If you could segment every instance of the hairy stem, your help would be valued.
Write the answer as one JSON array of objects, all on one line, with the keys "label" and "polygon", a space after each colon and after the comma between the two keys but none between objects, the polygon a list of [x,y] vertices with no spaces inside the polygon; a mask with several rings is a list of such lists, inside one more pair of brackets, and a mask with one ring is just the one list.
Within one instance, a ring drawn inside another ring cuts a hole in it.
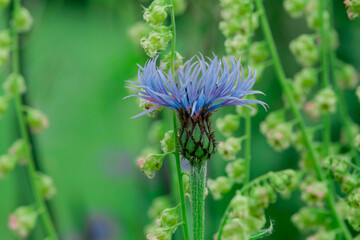
[{"label": "hairy stem", "polygon": [[[35,203],[37,208],[40,213],[40,217],[44,225],[49,238],[52,240],[57,240],[58,238],[48,210],[45,204],[44,200],[37,182],[37,178],[35,166],[33,157],[30,148],[30,140],[25,119],[24,114],[24,107],[22,101],[21,94],[17,86],[16,93],[14,99],[19,128],[20,128],[21,136],[25,143],[25,151],[27,159],[27,167],[30,183],[34,197]],[[12,52],[12,72],[16,80],[20,75],[19,48],[19,39],[16,27],[14,23],[16,15],[20,10],[20,0],[15,0],[13,10],[13,19],[11,31],[12,33]]]},{"label": "hairy stem", "polygon": [[191,195],[191,199],[193,226],[193,240],[204,240],[204,212],[205,198],[204,194],[205,190],[206,170],[207,160],[194,164],[190,164],[190,177]]},{"label": "hairy stem", "polygon": [[335,199],[334,201],[335,194],[332,186],[327,180],[326,176],[322,170],[315,151],[313,142],[308,133],[307,130],[304,119],[301,114],[300,110],[296,106],[295,102],[294,95],[292,91],[286,81],[286,77],[282,66],[278,54],[272,35],[269,24],[267,18],[265,14],[265,10],[263,5],[262,0],[255,0],[257,8],[261,12],[260,19],[261,24],[266,40],[268,44],[273,61],[274,67],[278,76],[278,79],[281,86],[288,101],[293,114],[297,121],[300,129],[305,141],[308,151],[316,172],[318,180],[322,182],[327,182],[328,189],[328,193],[329,193],[327,198],[329,207],[330,207],[333,217],[337,224],[339,228],[341,228],[344,238],[348,240],[352,239],[351,233],[350,233],[345,224],[339,216],[335,209]]},{"label": "hairy stem", "polygon": [[[182,173],[178,145],[179,147],[178,139],[177,122],[176,118],[176,114],[177,113],[173,112],[173,128],[174,134],[175,150],[176,172],[178,180],[180,200],[181,210],[181,215],[182,217],[184,238],[187,240],[191,240],[190,239],[186,209],[185,195],[184,192],[182,177]],[[175,55],[176,33],[175,16],[173,2],[172,0],[169,0],[171,11],[171,18],[172,34],[171,53],[170,66],[172,75],[174,75],[175,69],[174,70]]]}]

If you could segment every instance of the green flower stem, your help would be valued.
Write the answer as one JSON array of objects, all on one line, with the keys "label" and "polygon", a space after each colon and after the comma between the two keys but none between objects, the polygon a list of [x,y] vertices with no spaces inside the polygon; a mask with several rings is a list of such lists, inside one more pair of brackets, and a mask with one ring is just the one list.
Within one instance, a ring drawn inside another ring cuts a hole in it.
[{"label": "green flower stem", "polygon": [[[181,212],[182,219],[183,225],[184,238],[187,240],[190,240],[187,217],[186,208],[184,189],[182,178],[182,173],[180,159],[178,145],[179,147],[177,135],[178,137],[176,114],[174,110],[173,115],[173,129],[174,133],[175,151],[176,169],[178,181],[180,198]],[[175,49],[176,39],[176,35],[175,16],[173,2],[172,0],[169,0],[170,6],[171,17],[172,35],[171,53],[170,66],[172,75],[174,75]]]},{"label": "green flower stem", "polygon": [[[325,88],[329,87],[329,82],[328,49],[329,49],[328,42],[328,35],[324,20],[324,14],[323,14],[326,8],[324,0],[320,0],[319,3],[319,8],[320,22],[321,30],[320,28],[321,38],[321,48],[322,70],[322,80],[323,88]],[[328,156],[329,155],[329,151],[331,140],[331,126],[330,115],[331,114],[327,113],[323,115],[323,123],[324,127],[323,132],[323,152],[324,156]]]},{"label": "green flower stem", "polygon": [[204,216],[205,194],[204,196],[205,188],[206,172],[207,160],[194,164],[190,164],[190,179],[191,195],[191,199],[193,226],[193,240],[204,240]]},{"label": "green flower stem", "polygon": [[[26,123],[24,115],[24,107],[22,102],[21,95],[17,87],[15,98],[14,96],[15,106],[16,112],[21,135],[26,144],[25,145],[25,151],[27,159],[27,167],[30,183],[34,197],[35,202],[37,208],[40,213],[40,217],[44,225],[49,238],[52,240],[57,240],[58,238],[53,224],[49,213],[37,182],[37,177],[33,157],[31,153],[30,146],[30,141]],[[19,43],[16,25],[12,22],[12,42],[13,46],[12,63],[12,71],[15,78],[19,77],[20,73],[19,52]],[[14,0],[13,17],[13,22],[20,9],[20,0]]]},{"label": "green flower stem", "polygon": [[342,230],[344,237],[348,240],[352,239],[352,236],[348,229],[342,220],[337,213],[335,209],[335,202],[334,198],[335,194],[331,185],[327,180],[326,176],[322,170],[319,162],[316,155],[313,142],[310,137],[306,129],[307,129],[303,118],[300,111],[296,106],[294,96],[289,86],[286,82],[286,77],[278,55],[277,51],[272,35],[270,28],[265,12],[262,0],[255,0],[257,8],[261,12],[260,19],[265,38],[268,43],[269,48],[273,61],[275,70],[278,76],[278,79],[281,86],[288,101],[294,116],[298,121],[299,127],[304,137],[305,143],[309,152],[309,154],[313,164],[319,181],[324,182],[328,182],[328,191],[329,193],[327,197],[328,203],[332,213],[334,219]]}]

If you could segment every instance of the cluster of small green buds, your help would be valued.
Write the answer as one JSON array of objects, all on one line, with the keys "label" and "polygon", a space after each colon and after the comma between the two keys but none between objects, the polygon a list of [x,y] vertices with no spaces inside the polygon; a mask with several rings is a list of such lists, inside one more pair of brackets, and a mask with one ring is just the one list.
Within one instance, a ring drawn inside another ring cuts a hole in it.
[{"label": "cluster of small green buds", "polygon": [[356,208],[360,209],[360,188],[356,188],[358,189],[354,189],[348,196],[347,199],[346,199],[350,206],[350,207],[355,208]]},{"label": "cluster of small green buds", "polygon": [[343,177],[349,173],[349,164],[346,162],[350,162],[350,160],[347,156],[339,155],[333,155],[335,156],[330,156],[324,159],[321,164],[323,169],[329,172],[334,178],[336,180],[340,182]]},{"label": "cluster of small green buds", "polygon": [[360,101],[360,87],[359,85],[356,89],[356,95],[358,99],[359,103]]},{"label": "cluster of small green buds", "polygon": [[26,148],[26,142],[22,139],[18,139],[12,144],[8,151],[8,154],[15,157],[19,163],[24,165],[27,163]]},{"label": "cluster of small green buds", "polygon": [[14,22],[16,29],[18,33],[23,33],[29,31],[31,28],[33,23],[33,19],[30,13],[26,8],[22,7],[17,11],[17,12],[15,16]]},{"label": "cluster of small green buds", "polygon": [[224,194],[228,193],[231,189],[234,183],[233,179],[224,176],[220,176],[214,180],[212,179],[208,179],[207,184],[207,186],[210,192],[215,200],[221,199]]},{"label": "cluster of small green buds", "polygon": [[252,44],[250,48],[250,63],[251,65],[255,65],[263,62],[268,59],[270,55],[268,50],[267,43],[265,42],[256,42]]},{"label": "cluster of small green buds", "polygon": [[216,121],[216,126],[217,128],[224,136],[229,137],[233,134],[233,132],[237,130],[239,128],[240,124],[240,118],[238,115],[232,114],[227,114],[222,118],[218,118]]},{"label": "cluster of small green buds", "polygon": [[0,0],[0,10],[1,10],[9,6],[10,2],[10,0]]},{"label": "cluster of small green buds", "polygon": [[[162,63],[163,68],[164,66],[164,71],[169,71],[170,69],[171,56],[171,52],[169,52],[163,56]],[[176,71],[179,68],[183,66],[183,58],[179,52],[175,52],[174,70]]]},{"label": "cluster of small green buds", "polygon": [[248,44],[248,38],[245,36],[241,34],[237,34],[232,37],[225,40],[225,49],[227,53],[227,54],[238,57],[241,55],[246,48]]},{"label": "cluster of small green buds", "polygon": [[287,149],[291,145],[292,129],[292,124],[288,123],[278,123],[274,128],[269,130],[266,134],[267,140],[267,141],[271,147],[272,146],[275,151],[283,151]]},{"label": "cluster of small green buds", "polygon": [[228,177],[232,179],[237,183],[239,183],[243,182],[245,175],[245,163],[244,159],[238,159],[228,163],[225,169]]},{"label": "cluster of small green buds", "polygon": [[291,217],[291,220],[296,227],[301,231],[306,232],[314,230],[317,230],[326,227],[330,224],[332,219],[331,218],[326,210],[318,207],[303,207],[295,214]]},{"label": "cluster of small green buds", "polygon": [[128,35],[134,44],[137,45],[139,44],[141,39],[150,33],[151,29],[148,24],[147,24],[143,22],[136,22],[128,31]]},{"label": "cluster of small green buds", "polygon": [[8,97],[4,96],[0,96],[0,118],[2,117],[7,110],[8,108],[8,101],[9,101]]},{"label": "cluster of small green buds", "polygon": [[342,89],[354,89],[357,85],[358,87],[359,80],[359,76],[356,70],[353,65],[342,63],[340,67],[336,72],[336,78]]},{"label": "cluster of small green buds", "polygon": [[334,231],[321,230],[316,233],[306,238],[306,240],[335,240],[336,238],[336,232]]},{"label": "cluster of small green buds", "polygon": [[155,121],[151,124],[148,135],[149,140],[153,143],[157,143],[163,140],[164,136],[166,132],[165,126],[164,125],[162,121],[158,120],[156,121]]},{"label": "cluster of small green buds", "polygon": [[24,206],[17,208],[14,213],[12,213],[9,217],[8,225],[12,232],[17,236],[21,238],[26,238],[34,228],[35,227],[38,215],[39,214],[34,207],[35,206]]},{"label": "cluster of small green buds", "polygon": [[52,198],[55,195],[57,191],[52,178],[51,177],[39,172],[38,171],[36,178],[37,176],[37,183],[41,193],[44,198],[48,200]]},{"label": "cluster of small green buds", "polygon": [[[155,106],[154,104],[150,103],[148,102],[150,101],[140,98],[139,101],[139,107],[144,111],[149,109]],[[154,117],[158,116],[159,113],[162,109],[162,107],[158,108],[158,109],[147,114],[150,117]]]},{"label": "cluster of small green buds", "polygon": [[355,137],[354,141],[354,145],[359,152],[360,150],[360,134],[357,134]]},{"label": "cluster of small green buds", "polygon": [[[261,208],[266,208],[269,206],[270,202],[270,196],[268,190],[268,189],[263,186],[259,185],[252,188],[250,192],[250,203],[251,207],[256,209]],[[273,189],[272,191],[274,192]]]},{"label": "cluster of small green buds", "polygon": [[183,174],[182,177],[183,185],[185,194],[189,197],[190,197],[191,193],[190,177],[188,174]]},{"label": "cluster of small green buds", "polygon": [[337,97],[333,89],[329,88],[325,88],[325,89],[320,90],[317,94],[314,99],[314,104],[316,109],[322,114],[326,114],[335,113],[336,111]]},{"label": "cluster of small green buds", "polygon": [[360,209],[358,208],[351,208],[348,217],[347,215],[347,219],[349,223],[355,231],[359,232],[360,230]]},{"label": "cluster of small green buds", "polygon": [[137,162],[140,168],[148,178],[152,179],[155,175],[155,171],[159,171],[162,166],[163,161],[166,155],[167,154],[149,154],[145,157],[141,156],[139,157]]},{"label": "cluster of small green buds", "polygon": [[[291,79],[288,79],[288,84],[292,91],[293,97],[295,101],[296,106],[300,108],[303,106],[306,100],[306,96],[302,89],[298,88],[295,84],[295,82],[292,82]],[[284,93],[282,97],[284,102],[285,107],[289,107],[290,105],[285,95]]]},{"label": "cluster of small green buds", "polygon": [[344,3],[346,7],[347,13],[350,20],[354,19],[359,16],[360,12],[360,1],[358,0],[344,0]]},{"label": "cluster of small green buds", "polygon": [[327,186],[325,182],[322,182],[316,181],[315,177],[309,176],[300,184],[301,193],[302,192],[301,196],[302,200],[306,202],[308,206],[316,206],[320,207],[324,206],[328,192],[327,190]]},{"label": "cluster of small green buds", "polygon": [[28,124],[32,133],[40,133],[47,129],[49,126],[49,122],[48,118],[44,113],[39,110],[27,107],[26,109],[27,115],[26,114]]},{"label": "cluster of small green buds", "polygon": [[164,139],[161,140],[161,147],[164,153],[168,153],[176,151],[175,150],[175,144],[174,137],[175,139],[174,131],[171,130],[166,133],[165,134]]},{"label": "cluster of small green buds", "polygon": [[260,125],[260,132],[265,135],[279,123],[281,122],[285,122],[285,112],[282,110],[277,110],[279,111],[274,111],[268,114],[265,120]]},{"label": "cluster of small green buds", "polygon": [[[8,30],[4,30],[0,31],[0,67],[4,65],[7,61],[9,57],[10,48],[11,40],[10,31]],[[1,10],[1,5],[0,8]]]},{"label": "cluster of small green buds", "polygon": [[3,155],[1,156],[0,157],[0,178],[2,178],[6,176],[6,174],[7,174],[14,170],[15,167],[17,163],[17,158],[11,155]]},{"label": "cluster of small green buds", "polygon": [[149,218],[154,219],[159,216],[162,212],[164,210],[171,207],[171,200],[169,196],[165,195],[167,196],[162,196],[155,198],[154,199],[149,209],[148,210],[148,214]]},{"label": "cluster of small green buds", "polygon": [[[306,21],[309,28],[315,31],[320,31],[321,27],[321,21],[320,19],[321,15],[320,15],[318,10],[310,9],[312,10],[307,11],[306,17]],[[324,20],[325,29],[329,27],[330,20],[330,16],[328,11],[324,11],[323,13],[322,11],[322,17]]]},{"label": "cluster of small green buds", "polygon": [[223,230],[221,238],[223,240],[245,239],[249,239],[250,235],[249,231],[247,231],[247,227],[245,223],[240,219],[239,218],[235,218],[230,220],[229,220],[223,228]]},{"label": "cluster of small green buds", "polygon": [[292,53],[295,57],[296,61],[303,66],[308,67],[313,66],[318,63],[319,59],[319,51],[316,45],[314,36],[306,34],[303,34],[291,41],[290,45],[290,49]]},{"label": "cluster of small green buds", "polygon": [[179,209],[180,205],[176,206],[178,207],[172,208],[168,208],[162,211],[162,212],[158,218],[156,219],[156,223],[158,227],[161,227],[166,228],[175,226],[179,221],[180,219]]},{"label": "cluster of small green buds", "polygon": [[316,69],[308,67],[309,68],[304,68],[299,72],[294,75],[294,85],[296,89],[300,89],[302,93],[309,93],[312,89],[318,82],[318,73]]},{"label": "cluster of small green buds", "polygon": [[291,139],[292,145],[299,153],[304,151],[306,149],[305,140],[303,135],[301,131],[297,130],[292,136]]},{"label": "cluster of small green buds", "polygon": [[6,95],[9,96],[13,97],[17,95],[15,94],[22,94],[26,92],[26,86],[24,78],[20,75],[10,74],[6,79],[3,85],[3,88]]},{"label": "cluster of small green buds", "polygon": [[298,18],[302,16],[306,6],[307,0],[286,0],[282,3],[284,4],[284,8],[289,15],[294,18]]},{"label": "cluster of small green buds", "polygon": [[289,196],[291,191],[292,191],[298,186],[299,182],[299,177],[295,170],[289,169],[287,169],[282,171],[271,174],[270,181],[271,184],[277,192],[279,192],[283,197],[287,197]]},{"label": "cluster of small green buds", "polygon": [[358,177],[353,174],[349,174],[349,173],[342,176],[340,184],[341,191],[345,193],[349,193],[355,189],[355,188],[359,186],[360,181]]},{"label": "cluster of small green buds", "polygon": [[168,5],[167,7],[166,1],[162,0],[154,0],[148,8],[146,8],[144,13],[143,17],[146,22],[152,26],[156,26],[161,24],[166,20],[167,16],[167,11]]},{"label": "cluster of small green buds", "polygon": [[306,115],[310,120],[317,121],[319,119],[320,115],[320,113],[316,107],[313,101],[309,101],[304,104],[304,111]]},{"label": "cluster of small green buds", "polygon": [[140,40],[140,44],[144,49],[148,56],[152,58],[156,56],[157,55],[159,50],[165,50],[168,45],[169,42],[172,38],[171,31],[170,33],[170,28],[165,26],[161,26],[163,27],[158,27],[152,31],[151,30],[150,34]]},{"label": "cluster of small green buds", "polygon": [[240,152],[241,148],[241,143],[243,139],[241,138],[230,137],[224,142],[220,142],[218,145],[218,150],[221,156],[224,160],[233,160],[236,158],[236,154]]},{"label": "cluster of small green buds", "polygon": [[146,239],[149,240],[171,240],[171,231],[169,231],[169,229],[156,228],[154,233],[150,233],[146,235]]}]

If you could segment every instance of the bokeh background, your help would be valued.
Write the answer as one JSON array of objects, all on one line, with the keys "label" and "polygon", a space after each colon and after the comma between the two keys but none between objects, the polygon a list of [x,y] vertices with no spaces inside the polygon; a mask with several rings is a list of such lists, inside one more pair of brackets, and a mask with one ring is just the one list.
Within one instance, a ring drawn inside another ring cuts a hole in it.
[{"label": "bokeh background", "polygon": [[[126,32],[135,23],[142,20],[143,5],[148,6],[149,0],[26,0],[23,4],[29,8],[35,19],[32,31],[21,38],[21,68],[28,85],[25,101],[32,106],[42,109],[49,117],[51,124],[49,129],[43,133],[32,137],[37,167],[52,176],[59,192],[49,204],[57,227],[62,239],[71,240],[80,239],[93,240],[133,240],[144,239],[143,227],[150,222],[146,212],[155,197],[170,194],[168,161],[151,181],[138,169],[136,158],[144,147],[155,144],[149,142],[148,136],[150,127],[157,119],[145,117],[129,120],[140,110],[135,99],[122,100],[128,93],[124,87],[125,81],[137,75],[137,64],[144,64],[147,58],[142,49],[131,41]],[[219,4],[217,0],[188,0],[187,12],[177,18],[177,50],[187,58],[200,52],[210,56],[213,52],[221,56],[224,54],[224,39],[218,29],[219,13]],[[265,0],[265,5],[277,46],[287,75],[291,76],[300,69],[289,52],[288,43],[300,33],[309,32],[303,19],[293,20],[284,12],[281,0]],[[252,178],[268,172],[289,168],[297,168],[297,154],[291,149],[283,153],[276,153],[267,145],[266,140],[259,132],[259,124],[265,117],[267,113],[261,110],[253,120],[253,133],[251,174]],[[8,216],[17,206],[31,203],[32,199],[26,169],[19,167],[6,178],[0,180],[0,240],[16,239],[7,227]],[[336,25],[341,43],[338,52],[339,58],[354,65],[360,72],[360,21],[348,21],[342,1],[334,0]],[[299,193],[295,192],[289,200],[279,200],[267,210],[267,216],[275,221],[275,232],[267,239],[305,239],[291,223],[290,218],[302,204],[299,198]],[[256,87],[267,95],[260,98],[268,103],[271,111],[283,106],[280,89],[273,68],[269,67],[257,82]],[[210,239],[218,225],[220,218],[230,199],[231,193],[219,201],[214,201],[210,195],[207,199],[206,239]],[[13,141],[20,137],[13,108],[0,122],[0,153],[4,154]],[[224,174],[225,162],[216,156],[209,162],[209,176],[213,178]],[[354,94],[346,93],[350,111],[356,122],[360,123],[360,110]],[[0,29],[8,27],[8,12],[4,11],[0,13]],[[43,230],[39,223],[29,239],[40,240]],[[333,139],[337,139],[341,123],[334,115]],[[9,69],[5,67],[0,70],[0,84],[4,81]],[[218,112],[215,117],[235,110],[230,107]],[[171,129],[171,123],[166,120],[165,129]],[[259,30],[255,39],[262,39],[262,34]],[[170,115],[167,109],[162,116]],[[223,138],[218,134],[218,142]]]}]

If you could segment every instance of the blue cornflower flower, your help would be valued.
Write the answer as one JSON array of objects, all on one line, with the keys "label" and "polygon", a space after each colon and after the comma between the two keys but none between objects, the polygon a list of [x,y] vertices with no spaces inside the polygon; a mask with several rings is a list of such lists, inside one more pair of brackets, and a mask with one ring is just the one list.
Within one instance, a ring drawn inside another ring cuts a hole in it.
[{"label": "blue cornflower flower", "polygon": [[135,96],[143,99],[153,106],[145,111],[133,117],[135,118],[156,110],[162,107],[167,107],[173,110],[177,111],[181,124],[179,135],[179,140],[183,156],[190,160],[195,159],[208,159],[215,149],[215,140],[210,121],[210,115],[219,107],[234,105],[240,105],[254,109],[247,104],[256,103],[260,104],[266,108],[266,104],[262,101],[250,99],[243,99],[247,95],[263,93],[259,91],[251,90],[255,82],[256,76],[256,70],[254,71],[249,67],[249,74],[245,79],[243,69],[239,60],[233,57],[229,57],[229,62],[224,58],[221,60],[216,56],[207,60],[201,55],[188,60],[182,67],[177,70],[173,76],[170,72],[166,73],[162,67],[156,67],[157,57],[147,62],[144,67],[139,66],[138,78],[139,82],[132,82],[137,88],[127,87],[139,93],[128,97]]}]

